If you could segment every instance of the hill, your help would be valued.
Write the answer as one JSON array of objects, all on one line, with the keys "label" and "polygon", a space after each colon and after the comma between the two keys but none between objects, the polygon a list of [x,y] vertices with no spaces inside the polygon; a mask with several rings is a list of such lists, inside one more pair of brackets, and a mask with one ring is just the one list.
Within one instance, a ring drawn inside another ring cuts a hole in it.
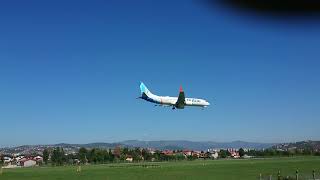
[{"label": "hill", "polygon": [[285,151],[297,149],[296,150],[302,151],[305,150],[308,150],[316,152],[320,152],[320,141],[312,141],[308,140],[310,141],[303,141],[288,143],[283,143],[275,145],[272,148]]},{"label": "hill", "polygon": [[241,141],[223,142],[203,141],[197,142],[193,141],[179,140],[157,141],[145,141],[131,140],[127,140],[129,141],[125,141],[119,142],[122,144],[134,147],[153,148],[162,150],[165,149],[183,149],[202,150],[206,150],[212,148],[237,148],[235,149],[241,148],[260,149],[272,147],[275,144],[267,143],[261,143],[249,142]]},{"label": "hill", "polygon": [[7,154],[17,153],[24,154],[41,154],[45,148],[62,147],[66,153],[70,153],[77,152],[81,147],[88,148],[112,149],[118,146],[123,147],[127,147],[131,148],[135,147],[148,148],[152,148],[160,150],[165,150],[163,149],[172,150],[180,149],[199,150],[206,150],[212,148],[216,149],[221,148],[245,148],[260,149],[272,147],[275,144],[263,143],[256,143],[240,141],[226,142],[219,142],[205,141],[201,142],[181,140],[152,141],[147,141],[130,140],[126,141],[112,143],[106,143],[102,142],[83,144],[72,144],[64,143],[48,145],[25,145],[21,146],[4,148],[0,148],[0,153]]}]

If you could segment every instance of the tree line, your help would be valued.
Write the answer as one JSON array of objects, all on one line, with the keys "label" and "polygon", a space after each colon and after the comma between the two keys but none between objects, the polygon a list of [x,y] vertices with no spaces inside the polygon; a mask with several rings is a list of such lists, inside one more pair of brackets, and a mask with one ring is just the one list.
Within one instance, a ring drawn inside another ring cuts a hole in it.
[{"label": "tree line", "polygon": [[132,158],[133,162],[148,161],[172,161],[188,159],[189,160],[193,160],[196,158],[191,156],[186,158],[182,153],[171,155],[167,155],[157,150],[152,154],[146,149],[136,148],[132,149],[126,148],[128,147],[122,148],[117,148],[111,151],[111,149],[107,149],[91,148],[93,149],[80,148],[78,152],[73,154],[66,154],[62,147],[57,147],[52,149],[45,149],[43,152],[43,160],[45,164],[49,164],[49,163],[53,165],[58,166],[69,164],[87,164],[85,163],[96,164],[108,163],[119,162],[125,162],[127,158]]},{"label": "tree line", "polygon": [[278,157],[285,156],[309,156],[313,155],[316,156],[320,156],[320,151],[316,151],[308,148],[302,149],[298,149],[284,150],[269,148],[271,149],[259,150],[249,150],[249,151],[245,153],[250,156],[261,157],[267,157],[280,156]]},{"label": "tree line", "polygon": [[[63,148],[58,147],[51,149],[45,149],[43,152],[43,159],[45,164],[51,163],[50,164],[58,166],[68,164],[88,164],[86,163],[95,164],[107,163],[120,162],[125,162],[127,158],[131,158],[134,162],[147,161],[169,161],[190,160],[194,160],[198,158],[197,156],[185,156],[182,152],[182,150],[173,151],[173,155],[167,155],[157,149],[154,153],[150,153],[147,149],[139,148],[135,148],[131,149],[126,147],[122,148],[118,147],[113,150],[109,149],[105,149],[93,148],[92,149],[80,148],[78,152],[73,154],[66,154]],[[320,156],[320,152],[317,152],[309,150],[304,150],[284,151],[275,149],[257,150],[250,150],[245,152],[241,147],[238,151],[240,157],[243,157],[245,155],[256,157],[290,156],[303,155],[316,155]],[[219,152],[219,158],[227,158],[231,156],[230,151],[221,149]],[[205,153],[207,158],[210,158],[209,153]]]}]

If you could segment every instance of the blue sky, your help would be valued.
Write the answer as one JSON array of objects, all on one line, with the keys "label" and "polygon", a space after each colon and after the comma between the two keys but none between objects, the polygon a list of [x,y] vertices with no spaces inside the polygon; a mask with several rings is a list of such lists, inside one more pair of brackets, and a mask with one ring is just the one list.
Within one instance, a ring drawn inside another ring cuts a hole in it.
[{"label": "blue sky", "polygon": [[[145,140],[197,140],[227,141],[240,140],[262,142],[280,142],[312,139],[319,140],[320,114],[320,68],[319,55],[320,27],[313,23],[273,21],[240,15],[222,8],[208,7],[204,4],[193,1],[82,1],[42,1],[12,1],[2,2],[0,8],[0,121],[1,125],[0,138],[0,147],[27,144],[110,142],[132,139]],[[204,98],[208,99],[212,105],[205,110],[195,108],[173,111],[169,108],[155,107],[150,103],[135,99],[139,94],[139,81],[144,82],[154,94],[177,96],[181,84],[184,88],[186,96]]]}]

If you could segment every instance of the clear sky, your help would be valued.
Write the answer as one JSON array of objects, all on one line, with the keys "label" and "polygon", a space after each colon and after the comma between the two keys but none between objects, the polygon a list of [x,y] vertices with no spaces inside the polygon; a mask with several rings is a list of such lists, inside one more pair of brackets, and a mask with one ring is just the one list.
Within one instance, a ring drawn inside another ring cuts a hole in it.
[{"label": "clear sky", "polygon": [[[111,142],[131,139],[146,140],[196,140],[229,141],[238,140],[262,142],[280,142],[312,139],[319,140],[320,114],[320,34],[320,27],[313,23],[276,21],[243,16],[225,9],[211,6],[193,1],[82,1],[13,1],[0,2],[0,147],[25,144]],[[174,111],[170,108],[154,107],[151,103],[136,99],[140,95],[139,84],[140,80],[144,82],[154,94],[177,96],[181,84],[187,96],[207,99],[212,104],[208,109],[190,108]]]}]

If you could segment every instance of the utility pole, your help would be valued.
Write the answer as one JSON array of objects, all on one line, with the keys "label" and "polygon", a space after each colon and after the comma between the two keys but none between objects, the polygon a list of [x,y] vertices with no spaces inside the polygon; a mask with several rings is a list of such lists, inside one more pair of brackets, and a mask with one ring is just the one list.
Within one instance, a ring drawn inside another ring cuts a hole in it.
[{"label": "utility pole", "polygon": [[296,171],[296,180],[300,179],[299,178],[299,174],[297,169]]}]

